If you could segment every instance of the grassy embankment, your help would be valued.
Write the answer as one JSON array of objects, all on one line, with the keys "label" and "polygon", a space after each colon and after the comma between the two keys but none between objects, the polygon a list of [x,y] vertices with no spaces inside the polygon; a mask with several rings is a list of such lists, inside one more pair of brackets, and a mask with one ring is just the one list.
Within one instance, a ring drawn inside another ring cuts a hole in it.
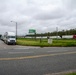
[{"label": "grassy embankment", "polygon": [[40,39],[35,39],[31,38],[31,39],[22,38],[18,38],[17,41],[18,46],[19,45],[28,46],[34,46],[47,47],[60,47],[58,46],[63,47],[70,47],[68,46],[72,47],[70,46],[76,46],[76,39],[53,39],[52,44],[48,44],[48,40],[46,39],[42,39],[40,42]]}]

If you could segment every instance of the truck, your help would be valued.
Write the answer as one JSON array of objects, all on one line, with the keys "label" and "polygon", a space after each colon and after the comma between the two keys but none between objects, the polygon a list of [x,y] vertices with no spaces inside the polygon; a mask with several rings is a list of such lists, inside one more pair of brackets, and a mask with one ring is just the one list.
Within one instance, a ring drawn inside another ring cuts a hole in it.
[{"label": "truck", "polygon": [[2,34],[1,39],[3,42],[4,40],[4,36]]},{"label": "truck", "polygon": [[16,42],[16,34],[13,32],[5,32],[4,36],[3,39],[4,37],[4,42],[7,44],[14,44],[15,46]]}]

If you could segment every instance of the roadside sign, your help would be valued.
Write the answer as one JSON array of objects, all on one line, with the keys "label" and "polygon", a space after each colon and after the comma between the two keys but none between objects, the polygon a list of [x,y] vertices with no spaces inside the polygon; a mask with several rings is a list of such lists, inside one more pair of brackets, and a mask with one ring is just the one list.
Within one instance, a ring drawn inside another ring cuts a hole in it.
[{"label": "roadside sign", "polygon": [[36,33],[36,30],[34,29],[29,29],[29,33]]}]

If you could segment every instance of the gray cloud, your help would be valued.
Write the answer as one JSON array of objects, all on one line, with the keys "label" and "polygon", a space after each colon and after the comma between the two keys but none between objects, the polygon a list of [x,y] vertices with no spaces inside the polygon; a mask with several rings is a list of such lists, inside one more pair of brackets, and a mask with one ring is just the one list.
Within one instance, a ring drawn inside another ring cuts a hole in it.
[{"label": "gray cloud", "polygon": [[2,34],[7,31],[15,31],[15,23],[9,21],[14,21],[18,23],[18,34],[23,34],[28,33],[28,30],[32,28],[32,29],[36,29],[37,31],[37,33],[51,32],[56,30],[56,28],[57,26],[59,30],[65,29],[76,28],[75,26],[76,24],[75,19],[76,21],[76,0],[47,0],[49,1],[43,0],[0,0],[0,34]]},{"label": "gray cloud", "polygon": [[59,9],[56,10],[48,12],[43,12],[36,15],[35,18],[39,20],[45,20],[58,19],[64,17],[65,17],[65,12],[63,10]]},{"label": "gray cloud", "polygon": [[76,9],[76,0],[64,0],[62,1],[64,5],[64,7],[65,5],[67,9],[72,10]]}]

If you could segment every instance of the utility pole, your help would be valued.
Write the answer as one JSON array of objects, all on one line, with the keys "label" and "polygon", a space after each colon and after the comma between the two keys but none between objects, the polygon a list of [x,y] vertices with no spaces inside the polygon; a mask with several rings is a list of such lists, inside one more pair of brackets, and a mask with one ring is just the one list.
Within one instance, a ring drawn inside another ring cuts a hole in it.
[{"label": "utility pole", "polygon": [[58,38],[58,27],[56,27],[56,38]]}]

